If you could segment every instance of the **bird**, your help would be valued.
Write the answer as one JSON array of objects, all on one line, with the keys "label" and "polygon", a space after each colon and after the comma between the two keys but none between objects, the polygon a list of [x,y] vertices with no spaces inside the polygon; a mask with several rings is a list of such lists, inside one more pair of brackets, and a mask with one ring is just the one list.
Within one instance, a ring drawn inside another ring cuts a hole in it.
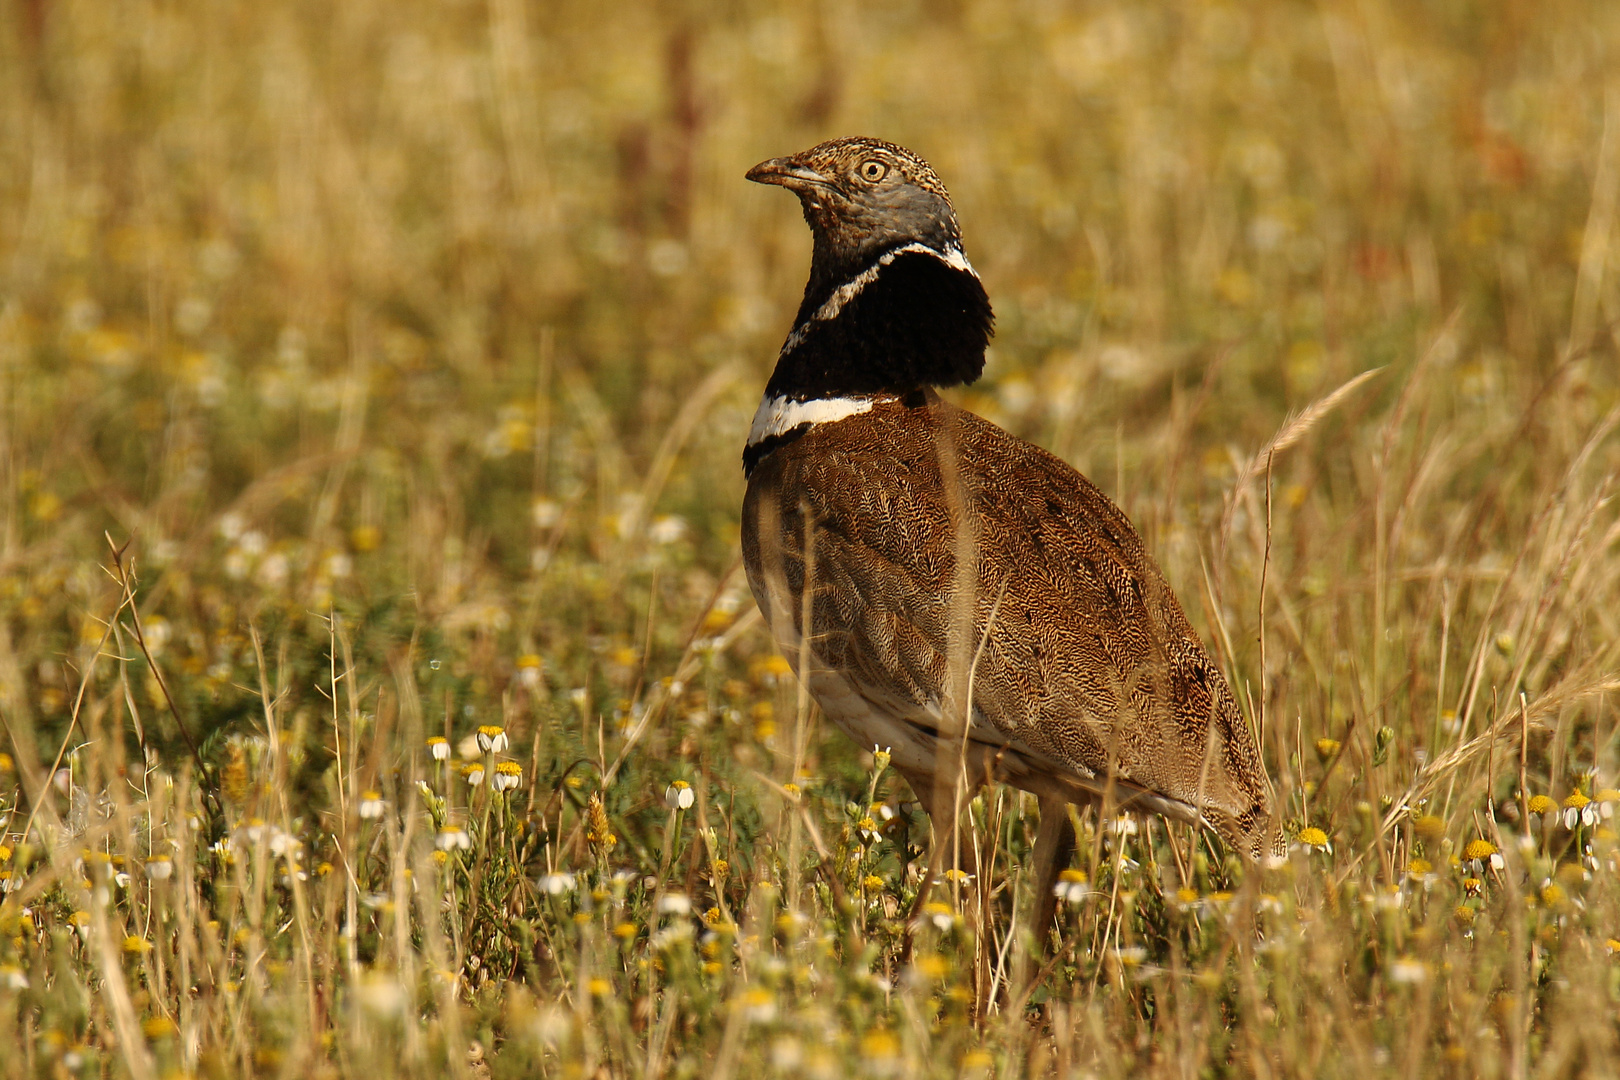
[{"label": "bird", "polygon": [[1092,802],[1207,826],[1249,861],[1274,859],[1285,851],[1259,746],[1227,684],[1130,520],[1104,493],[1064,460],[943,399],[939,389],[973,383],[982,372],[995,321],[988,294],[964,250],[956,212],[945,186],[924,158],[890,141],[853,136],[755,165],[745,179],[787,189],[799,198],[813,241],[809,280],[746,437],[742,548],[748,583],[782,655],[795,665],[824,715],[863,748],[883,751],[923,805],[932,824],[936,862],[972,871],[972,844],[959,826],[966,797],[987,782],[1007,782],[1038,797],[1039,821],[1031,856],[1037,901],[1034,925],[1043,939],[1054,922],[1057,885],[1075,846],[1068,804]]}]

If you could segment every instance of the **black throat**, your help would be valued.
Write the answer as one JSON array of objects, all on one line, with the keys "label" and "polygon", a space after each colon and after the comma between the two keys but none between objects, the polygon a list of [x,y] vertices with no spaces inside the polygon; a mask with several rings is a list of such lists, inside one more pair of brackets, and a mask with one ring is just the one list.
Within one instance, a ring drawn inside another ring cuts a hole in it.
[{"label": "black throat", "polygon": [[924,387],[971,383],[980,376],[994,320],[988,297],[977,275],[962,262],[960,269],[931,251],[894,249],[847,283],[826,283],[813,273],[791,335],[781,354],[765,392],[767,398],[788,397],[796,400],[890,393],[903,395]]}]

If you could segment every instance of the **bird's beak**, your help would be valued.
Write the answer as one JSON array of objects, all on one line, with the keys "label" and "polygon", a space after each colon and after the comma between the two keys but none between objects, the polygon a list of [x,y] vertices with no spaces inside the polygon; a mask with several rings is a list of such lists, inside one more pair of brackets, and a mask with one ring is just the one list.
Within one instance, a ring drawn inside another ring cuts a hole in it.
[{"label": "bird's beak", "polygon": [[797,193],[810,189],[830,189],[833,185],[828,177],[790,158],[777,158],[761,162],[746,173],[745,179],[758,183],[782,186]]}]

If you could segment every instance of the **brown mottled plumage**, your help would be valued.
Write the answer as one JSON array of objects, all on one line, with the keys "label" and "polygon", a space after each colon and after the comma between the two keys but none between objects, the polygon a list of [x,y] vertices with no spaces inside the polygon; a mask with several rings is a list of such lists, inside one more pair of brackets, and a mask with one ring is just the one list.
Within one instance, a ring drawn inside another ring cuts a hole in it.
[{"label": "brown mottled plumage", "polygon": [[949,198],[931,169],[911,152],[878,141],[854,138],[756,166],[749,177],[797,191],[816,239],[811,282],[750,436],[742,544],[751,587],[786,656],[806,652],[809,688],[829,718],[864,746],[892,747],[893,761],[929,809],[939,843],[952,837],[964,788],[989,780],[1007,781],[1041,796],[1042,824],[1036,855],[1043,928],[1052,914],[1052,886],[1073,841],[1063,804],[1098,797],[1212,825],[1226,842],[1253,859],[1280,851],[1259,751],[1227,685],[1126,516],[1091,483],[1060,459],[939,398],[930,387],[975,379],[989,332],[989,305],[964,254]]}]

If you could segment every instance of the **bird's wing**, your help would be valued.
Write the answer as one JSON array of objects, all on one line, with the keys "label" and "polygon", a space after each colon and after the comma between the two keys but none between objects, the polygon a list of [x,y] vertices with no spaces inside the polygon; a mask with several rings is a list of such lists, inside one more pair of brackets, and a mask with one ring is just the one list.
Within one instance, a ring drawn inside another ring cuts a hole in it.
[{"label": "bird's wing", "polygon": [[[1254,741],[1226,685],[1128,520],[1104,495],[1064,462],[975,416],[934,400],[922,408],[890,405],[811,433],[772,456],[750,485],[750,513],[769,500],[776,525],[759,544],[775,539],[797,609],[807,576],[812,590],[812,644],[821,662],[844,673],[871,701],[934,720],[942,734],[960,736],[964,684],[972,691],[967,734],[975,741],[1017,746],[1083,777],[1108,778],[1203,809],[1228,838],[1250,843],[1266,822],[1267,787]],[[972,560],[958,572],[959,549]]]}]

